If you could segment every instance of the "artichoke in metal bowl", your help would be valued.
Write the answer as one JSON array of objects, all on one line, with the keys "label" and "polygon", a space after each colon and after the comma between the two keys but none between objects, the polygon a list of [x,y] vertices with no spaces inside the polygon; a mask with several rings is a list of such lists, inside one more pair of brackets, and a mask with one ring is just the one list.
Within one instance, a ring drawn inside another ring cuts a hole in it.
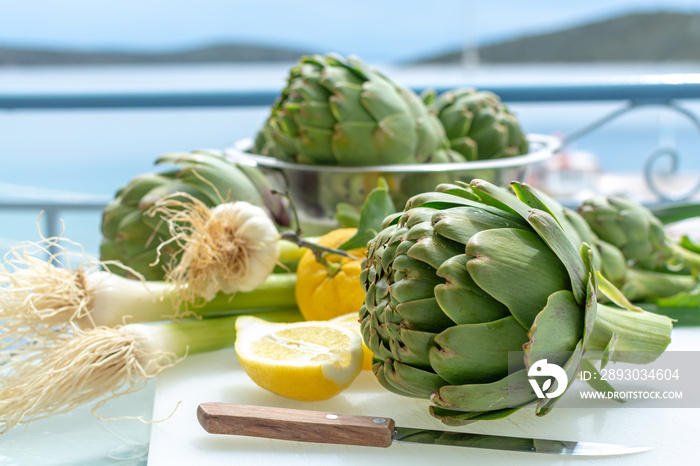
[{"label": "artichoke in metal bowl", "polygon": [[286,86],[272,108],[270,116],[255,139],[255,153],[301,164],[345,166],[361,166],[464,161],[463,157],[450,149],[442,125],[413,91],[398,85],[377,70],[352,57],[345,59],[335,54],[303,56],[299,63],[291,69]]},{"label": "artichoke in metal bowl", "polygon": [[435,94],[428,94],[425,98],[429,106],[437,116],[444,128],[451,148],[461,154],[467,161],[495,159],[520,155],[528,153],[528,141],[516,116],[508,110],[497,95],[488,91],[479,91],[467,88],[460,88],[442,93],[439,97],[435,98]]},{"label": "artichoke in metal bowl", "polygon": [[253,144],[250,139],[238,141],[234,146],[226,149],[225,154],[232,160],[242,165],[255,166],[265,173],[278,190],[289,192],[297,208],[306,234],[321,234],[339,226],[336,220],[337,206],[342,203],[359,209],[368,193],[377,186],[381,177],[388,182],[392,198],[396,206],[403,206],[409,198],[419,193],[431,190],[441,183],[467,182],[479,178],[501,186],[513,180],[523,180],[530,167],[548,159],[558,149],[560,142],[556,137],[536,134],[528,134],[530,152],[522,156],[493,160],[438,164],[399,164],[355,167],[320,165],[309,165],[280,160],[273,157],[254,154]]},{"label": "artichoke in metal bowl", "polygon": [[[529,382],[528,370],[543,357],[565,369],[569,382],[573,381],[586,353],[597,350],[604,360],[638,363],[652,362],[670,343],[671,319],[632,307],[596,270],[589,245],[571,237],[562,226],[567,221],[553,213],[558,210],[527,185],[512,183],[515,194],[479,179],[468,186],[442,185],[435,191],[411,197],[404,211],[386,218],[378,235],[370,241],[360,278],[367,296],[360,312],[363,339],[374,354],[373,372],[384,387],[401,395],[432,399],[431,413],[445,423],[458,425],[477,420],[502,418],[536,401],[538,414],[546,414],[558,398],[539,399]],[[599,287],[628,308],[597,304]]]}]

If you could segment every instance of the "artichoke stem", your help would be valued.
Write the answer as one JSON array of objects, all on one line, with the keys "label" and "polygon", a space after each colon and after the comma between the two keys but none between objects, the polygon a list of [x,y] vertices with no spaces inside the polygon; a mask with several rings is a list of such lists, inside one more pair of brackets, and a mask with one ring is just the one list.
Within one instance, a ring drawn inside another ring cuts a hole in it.
[{"label": "artichoke stem", "polygon": [[676,243],[672,243],[671,247],[673,251],[679,260],[683,267],[687,268],[693,271],[693,272],[700,273],[700,254],[691,251]]},{"label": "artichoke stem", "polygon": [[614,334],[617,338],[610,356],[611,361],[641,364],[647,364],[657,359],[664,351],[671,340],[672,320],[667,317],[649,312],[631,311],[602,304],[598,304],[596,318],[592,331],[584,349],[588,351],[606,351]]},{"label": "artichoke stem", "polygon": [[627,270],[624,284],[621,286],[621,290],[629,300],[633,302],[672,296],[682,292],[690,291],[694,289],[700,284],[695,276],[650,271],[631,268]]}]

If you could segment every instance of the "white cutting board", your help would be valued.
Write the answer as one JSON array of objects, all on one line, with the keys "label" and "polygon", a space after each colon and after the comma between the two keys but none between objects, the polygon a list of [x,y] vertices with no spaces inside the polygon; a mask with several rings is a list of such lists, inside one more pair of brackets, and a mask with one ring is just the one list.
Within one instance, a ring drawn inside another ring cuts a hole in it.
[{"label": "white cutting board", "polygon": [[[178,365],[158,376],[153,419],[164,419],[181,402],[170,419],[152,426],[148,466],[178,465],[205,466],[228,465],[356,465],[399,464],[403,466],[439,464],[513,464],[524,465],[567,464],[578,459],[560,456],[496,451],[467,448],[396,443],[387,449],[366,447],[325,445],[207,434],[200,426],[196,418],[196,407],[203,402],[226,402],[388,417],[393,418],[400,426],[440,429],[447,428],[428,414],[429,401],[398,396],[383,389],[369,371],[364,371],[346,391],[328,401],[309,403],[289,400],[270,393],[256,386],[243,371],[233,350],[191,356]],[[507,418],[496,421],[485,421],[452,430],[503,435],[612,443],[654,447],[653,451],[635,455],[589,459],[586,464],[622,465],[697,464],[697,437],[700,409],[635,409],[627,408],[593,409],[556,408],[546,416],[537,419],[532,408],[525,408]],[[700,350],[700,328],[680,328],[673,331],[673,341],[668,350]]]}]

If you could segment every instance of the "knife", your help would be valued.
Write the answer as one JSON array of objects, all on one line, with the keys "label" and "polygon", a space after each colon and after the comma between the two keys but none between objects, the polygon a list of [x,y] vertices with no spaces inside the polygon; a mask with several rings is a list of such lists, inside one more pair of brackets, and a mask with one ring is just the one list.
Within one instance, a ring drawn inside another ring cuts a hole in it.
[{"label": "knife", "polygon": [[647,451],[652,448],[585,442],[536,439],[397,427],[393,419],[387,418],[258,406],[210,402],[200,404],[197,410],[197,418],[206,432],[213,434],[224,434],[306,442],[381,447],[388,447],[394,442],[401,442],[446,445],[498,450],[582,456],[604,456],[629,454]]}]

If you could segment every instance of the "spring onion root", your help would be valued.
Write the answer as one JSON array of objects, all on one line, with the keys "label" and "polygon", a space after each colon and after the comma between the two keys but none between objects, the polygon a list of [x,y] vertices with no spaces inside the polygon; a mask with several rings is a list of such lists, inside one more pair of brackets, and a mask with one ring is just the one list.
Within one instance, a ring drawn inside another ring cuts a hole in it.
[{"label": "spring onion root", "polygon": [[[9,358],[20,359],[20,352],[32,353],[44,351],[46,347],[59,343],[78,326],[84,330],[100,326],[116,326],[128,322],[149,322],[170,319],[177,316],[192,315],[206,317],[245,312],[255,309],[284,308],[295,305],[294,290],[296,279],[295,274],[273,274],[253,291],[236,293],[233,297],[220,292],[210,301],[200,304],[182,302],[177,285],[164,282],[150,282],[128,279],[99,270],[101,264],[91,260],[83,253],[72,252],[68,249],[76,244],[64,238],[44,238],[41,242],[20,243],[6,254],[4,263],[0,265],[0,320],[3,324],[0,330],[0,364]],[[49,249],[55,251],[48,261],[43,259]],[[79,265],[72,265],[80,259]]]},{"label": "spring onion root", "polygon": [[[85,319],[90,319],[92,301],[86,277],[99,273],[100,264],[90,260],[79,245],[67,239],[58,237],[45,238],[40,241],[19,243],[5,254],[3,262],[0,266],[0,320],[2,327],[0,334],[0,363],[2,363],[6,348],[20,346],[32,348],[42,347],[50,341],[60,340],[74,322]],[[80,263],[75,267],[71,266],[76,262]]]},{"label": "spring onion root", "polygon": [[[129,324],[115,328],[99,327],[85,331],[77,329],[75,334],[47,352],[26,359],[10,374],[0,373],[0,434],[19,423],[26,423],[68,411],[82,404],[101,398],[94,408],[92,413],[112,398],[138,390],[163,370],[174,365],[186,355],[234,346],[236,316],[213,319],[184,321],[155,324]],[[273,322],[287,322],[304,320],[296,309],[263,312],[259,317]]]},{"label": "spring onion root", "polygon": [[[274,224],[263,209],[243,201],[221,204],[211,209],[202,202],[188,194],[176,193],[176,197],[168,196],[157,202],[149,213],[158,214],[167,221],[172,238],[159,246],[159,258],[161,248],[173,242],[182,253],[173,256],[173,263],[167,265],[166,281],[174,283],[181,291],[181,300],[186,303],[200,300],[209,301],[220,291],[229,294],[241,291],[252,291],[265,281],[277,263],[279,255],[278,241],[279,235]],[[180,200],[184,195],[190,202]]]}]

